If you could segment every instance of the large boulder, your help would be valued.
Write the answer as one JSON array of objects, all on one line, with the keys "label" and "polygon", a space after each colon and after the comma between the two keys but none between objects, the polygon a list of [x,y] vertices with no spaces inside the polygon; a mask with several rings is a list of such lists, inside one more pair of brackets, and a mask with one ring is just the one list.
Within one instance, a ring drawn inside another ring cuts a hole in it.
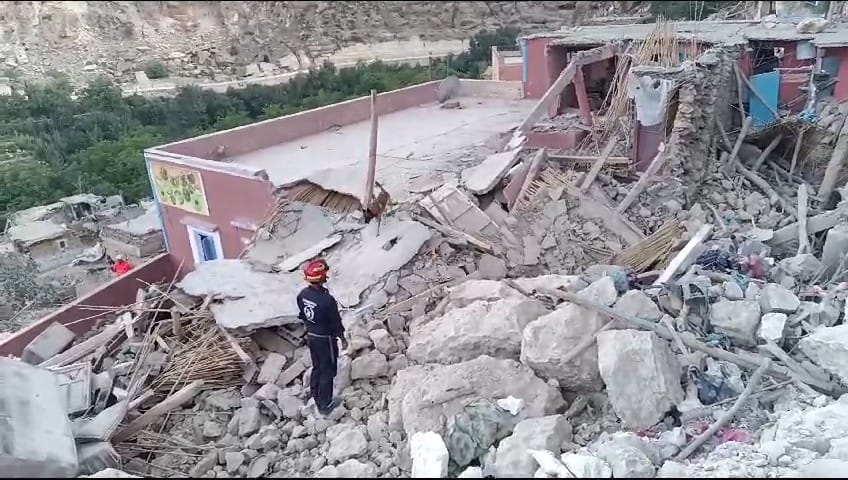
[{"label": "large boulder", "polygon": [[582,339],[602,326],[610,318],[570,303],[565,303],[556,310],[535,320],[526,326],[522,334],[521,361],[532,368],[540,377],[547,379],[555,378],[563,389],[579,391],[599,391],[603,386],[598,366],[597,344],[593,344],[571,360],[565,361]]},{"label": "large boulder", "polygon": [[617,300],[613,308],[616,312],[637,317],[643,319],[658,322],[662,317],[662,313],[659,308],[649,296],[640,290],[629,290]]},{"label": "large boulder", "polygon": [[538,450],[559,451],[563,442],[572,440],[572,427],[563,415],[552,415],[539,418],[531,418],[518,423],[510,436],[502,440],[498,446],[495,461],[496,478],[531,478],[538,467],[536,461],[529,450]]},{"label": "large boulder", "polygon": [[461,412],[469,401],[480,398],[495,402],[499,399],[511,396],[524,399],[526,405],[521,412],[529,418],[551,414],[566,405],[559,391],[538,378],[528,367],[514,360],[498,359],[483,355],[475,359],[451,365],[416,365],[400,371],[395,378],[388,395],[389,425],[393,430],[403,429],[409,437],[419,431],[430,431],[444,435],[447,420]]},{"label": "large boulder", "polygon": [[441,316],[416,329],[411,338],[406,357],[415,362],[451,364],[473,359],[482,355],[488,355],[493,357],[518,359],[521,348],[521,333],[526,325],[547,311],[543,303],[533,300],[511,298],[492,302],[480,300],[465,307],[451,309]]},{"label": "large boulder", "polygon": [[650,427],[663,418],[670,408],[683,401],[684,393],[680,383],[681,367],[666,343],[652,332],[632,330],[613,330],[602,332],[598,337],[598,357],[600,374],[607,387],[608,396],[615,412],[627,428],[640,429]]},{"label": "large boulder", "polygon": [[777,312],[790,314],[795,312],[800,305],[800,301],[794,293],[781,285],[770,283],[763,287],[760,294],[759,301],[763,313]]},{"label": "large boulder", "polygon": [[848,325],[845,324],[831,327],[819,327],[799,342],[798,346],[801,351],[816,364],[837,377],[844,383],[848,383]]}]

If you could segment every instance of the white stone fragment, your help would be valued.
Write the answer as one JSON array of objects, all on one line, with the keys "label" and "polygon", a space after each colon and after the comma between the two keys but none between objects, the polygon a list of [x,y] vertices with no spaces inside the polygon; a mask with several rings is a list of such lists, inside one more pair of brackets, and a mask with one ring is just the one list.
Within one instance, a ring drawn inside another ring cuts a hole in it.
[{"label": "white stone fragment", "polygon": [[762,316],[760,326],[757,333],[757,336],[760,340],[773,342],[780,346],[784,339],[786,329],[787,315],[783,313],[772,312],[774,313],[768,313]]},{"label": "white stone fragment", "polygon": [[755,336],[760,323],[761,315],[760,305],[756,302],[749,300],[741,301],[720,301],[712,304],[710,308],[710,320],[713,330],[728,336],[736,344],[746,346],[756,346]]},{"label": "white stone fragment", "polygon": [[634,316],[655,322],[661,320],[662,314],[658,307],[649,296],[640,290],[629,290],[616,301],[613,309],[618,312]]},{"label": "white stone fragment", "polygon": [[573,453],[570,452],[561,454],[561,459],[563,463],[576,478],[610,478],[612,475],[612,471],[608,463],[602,459],[589,454]]},{"label": "white stone fragment", "polygon": [[779,312],[786,313],[794,313],[800,305],[800,301],[795,294],[786,288],[778,284],[770,283],[763,287],[760,293],[759,302],[763,313]]},{"label": "white stone fragment", "polygon": [[523,399],[518,398],[511,396],[506,397],[508,398],[499,399],[497,402],[498,406],[507,411],[514,416],[518,414],[524,407],[525,403]]},{"label": "white stone fragment", "polygon": [[443,478],[447,476],[447,471],[449,459],[449,454],[446,445],[439,434],[432,432],[419,432],[414,434],[410,440],[409,447],[412,460],[412,478]]},{"label": "white stone fragment", "polygon": [[605,276],[593,282],[587,287],[579,291],[578,295],[594,302],[607,306],[612,306],[616,301],[618,294],[614,281],[611,277]]},{"label": "white stone fragment", "polygon": [[569,471],[556,457],[553,453],[547,450],[530,449],[529,452],[538,464],[540,469],[546,474],[556,478],[567,478],[571,477]]},{"label": "white stone fragment", "polygon": [[848,383],[848,325],[843,324],[838,326],[828,327],[819,327],[806,337],[800,340],[798,347],[812,362],[841,379],[842,383]]}]

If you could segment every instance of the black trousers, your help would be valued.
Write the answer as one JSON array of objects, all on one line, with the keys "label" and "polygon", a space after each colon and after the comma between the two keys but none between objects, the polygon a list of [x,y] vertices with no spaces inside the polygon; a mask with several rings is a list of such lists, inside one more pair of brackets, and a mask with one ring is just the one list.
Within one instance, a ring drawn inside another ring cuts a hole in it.
[{"label": "black trousers", "polygon": [[338,350],[338,345],[335,337],[311,335],[307,334],[307,345],[310,351],[312,366],[312,372],[310,378],[310,393],[319,409],[326,409],[332,402],[334,378],[337,372]]}]

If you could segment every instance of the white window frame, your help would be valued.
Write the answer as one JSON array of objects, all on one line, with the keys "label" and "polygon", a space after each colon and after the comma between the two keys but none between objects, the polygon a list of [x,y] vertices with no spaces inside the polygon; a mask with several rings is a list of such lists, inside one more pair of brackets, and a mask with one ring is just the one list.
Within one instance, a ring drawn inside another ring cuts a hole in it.
[{"label": "white window frame", "polygon": [[[224,259],[224,257],[220,235],[219,231],[211,231],[190,225],[186,225],[192,252],[194,257],[195,264],[206,263]],[[196,234],[200,234],[212,237],[215,246],[217,260],[203,260],[202,247],[197,242],[197,238]]]}]

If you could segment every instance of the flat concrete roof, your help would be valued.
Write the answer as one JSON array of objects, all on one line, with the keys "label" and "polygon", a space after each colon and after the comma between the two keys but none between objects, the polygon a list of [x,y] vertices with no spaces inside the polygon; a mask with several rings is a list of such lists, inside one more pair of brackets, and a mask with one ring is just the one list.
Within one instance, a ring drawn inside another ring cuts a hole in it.
[{"label": "flat concrete roof", "polygon": [[[401,201],[408,195],[407,187],[415,177],[434,172],[458,174],[464,168],[478,163],[499,146],[494,140],[521,122],[535,104],[536,100],[516,100],[500,98],[458,97],[462,109],[442,109],[436,102],[391,113],[379,118],[377,171],[376,180],[389,192],[393,199]],[[228,162],[264,169],[267,173],[271,182],[278,186],[291,184],[304,179],[322,179],[316,183],[324,187],[345,192],[357,192],[363,188],[369,145],[370,121],[363,121],[230,158]]]},{"label": "flat concrete roof", "polygon": [[[696,40],[710,43],[731,45],[744,44],[751,40],[810,40],[817,46],[836,46],[848,44],[848,24],[840,23],[829,27],[824,31],[815,34],[798,32],[796,24],[789,22],[772,23],[753,21],[696,21],[674,22],[679,40]],[[533,34],[522,37],[527,39],[540,38],[555,38],[554,45],[582,45],[601,44],[618,40],[643,40],[655,29],[655,23],[643,24],[588,26],[565,28],[559,31]]]}]

